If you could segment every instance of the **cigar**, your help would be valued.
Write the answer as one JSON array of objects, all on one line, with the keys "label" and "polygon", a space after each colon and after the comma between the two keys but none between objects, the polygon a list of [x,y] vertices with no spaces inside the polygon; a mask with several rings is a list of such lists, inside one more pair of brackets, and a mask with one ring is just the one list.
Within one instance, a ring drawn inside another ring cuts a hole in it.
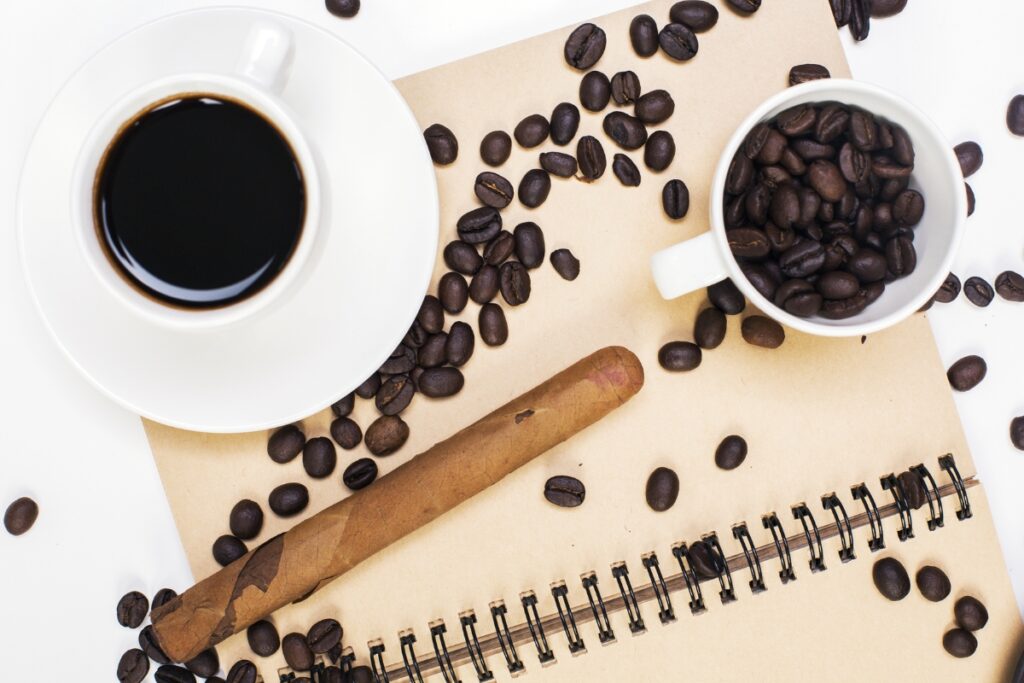
[{"label": "cigar", "polygon": [[438,443],[369,486],[318,513],[246,554],[151,613],[153,630],[160,647],[173,661],[184,662],[286,605],[307,596],[377,552],[428,523],[497,482],[526,463],[607,415],[635,395],[643,385],[643,368],[635,355],[623,347],[608,347],[595,352],[449,438]]}]

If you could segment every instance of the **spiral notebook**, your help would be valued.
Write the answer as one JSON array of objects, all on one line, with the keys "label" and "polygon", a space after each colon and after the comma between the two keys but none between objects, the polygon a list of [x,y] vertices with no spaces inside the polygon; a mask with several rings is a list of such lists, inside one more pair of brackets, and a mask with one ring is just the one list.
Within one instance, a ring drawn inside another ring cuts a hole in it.
[{"label": "spiral notebook", "polygon": [[[664,22],[672,2],[660,0],[595,20],[608,34],[608,49],[597,67],[608,74],[632,68],[646,90],[665,87],[676,97],[676,113],[663,125],[676,139],[677,158],[664,174],[649,173],[633,152],[644,179],[639,187],[624,189],[610,172],[593,184],[554,178],[549,200],[532,211],[515,202],[502,213],[508,227],[529,219],[544,229],[548,251],[569,247],[582,263],[579,279],[566,283],[546,264],[531,272],[533,294],[526,305],[506,308],[510,340],[498,349],[480,344],[464,369],[466,387],[443,402],[417,397],[403,415],[412,432],[404,449],[377,462],[383,474],[601,346],[620,344],[634,351],[646,367],[646,386],[631,402],[483,493],[358,566],[307,599],[273,614],[280,634],[302,631],[325,616],[340,619],[355,663],[389,671],[389,681],[407,681],[414,654],[424,680],[442,681],[434,643],[464,683],[479,680],[466,640],[499,682],[518,673],[539,681],[794,681],[998,681],[1010,670],[1022,627],[987,505],[925,315],[864,339],[816,339],[790,331],[780,350],[750,347],[739,335],[739,317],[729,317],[727,339],[693,373],[671,374],[657,367],[657,349],[671,339],[690,339],[704,292],[666,303],[653,287],[648,266],[649,254],[707,229],[710,179],[720,150],[737,124],[763,99],[785,87],[790,66],[816,61],[838,76],[849,75],[827,1],[773,0],[747,19],[717,0],[719,25],[700,37],[700,53],[687,64],[674,63],[660,55],[642,61],[629,48],[628,25],[642,11]],[[577,97],[580,75],[561,58],[569,27],[406,78],[396,83],[424,127],[440,121],[456,132],[462,147],[456,163],[438,170],[442,246],[454,236],[457,217],[474,206],[473,179],[483,169],[476,148],[485,134]],[[339,451],[339,470],[328,479],[312,481],[297,460],[282,466],[266,458],[267,432],[231,436],[188,433],[149,423],[145,427],[196,579],[217,570],[210,544],[226,531],[229,509],[242,497],[264,502],[273,486],[299,480],[310,488],[310,515],[349,494],[339,481],[342,468],[368,451]],[[954,593],[942,603],[928,603],[916,591],[899,603],[885,601],[871,583],[871,565],[883,555],[900,558],[911,574],[927,563],[947,571]],[[956,661],[942,650],[941,635],[952,626],[952,602],[965,593],[979,597],[991,612],[974,657]],[[879,478],[923,464],[942,500],[940,528],[937,503],[907,512]],[[643,501],[646,477],[658,466],[672,467],[682,480],[679,499],[670,510],[656,514]],[[217,646],[223,663],[250,657],[268,682],[289,675],[282,656],[254,658],[242,633]],[[541,496],[546,478],[567,473],[587,485],[586,502],[576,509],[556,508]],[[669,221],[660,207],[661,188],[669,178],[682,178],[690,188],[691,210],[683,221]],[[743,434],[751,449],[742,467],[725,473],[714,466],[714,447],[728,434]],[[516,148],[500,172],[515,183],[551,144],[531,150]],[[698,554],[711,547],[723,576],[695,583],[689,568],[695,542]],[[328,410],[301,421],[307,437],[327,435],[332,414]],[[602,115],[584,112],[580,132],[603,139]],[[256,545],[296,522],[269,516]],[[360,401],[353,416],[364,429],[376,415],[372,403]],[[783,584],[772,528],[796,579]],[[874,506],[885,548],[871,551]],[[313,101],[296,103],[296,116],[322,115]],[[477,307],[472,304],[456,319],[476,325]],[[842,562],[844,537],[855,559]],[[433,283],[446,271],[439,255]],[[964,480],[960,499],[952,464]],[[810,561],[820,558],[825,570],[811,571]],[[900,541],[902,522],[914,533]],[[773,511],[780,526],[762,522]],[[792,505],[807,505],[796,519]]]}]

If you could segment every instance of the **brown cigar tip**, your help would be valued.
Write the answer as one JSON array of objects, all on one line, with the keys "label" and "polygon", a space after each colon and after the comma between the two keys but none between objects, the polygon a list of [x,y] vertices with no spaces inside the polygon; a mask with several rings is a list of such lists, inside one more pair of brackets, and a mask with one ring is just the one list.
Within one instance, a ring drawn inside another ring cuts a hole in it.
[{"label": "brown cigar tip", "polygon": [[592,356],[597,370],[616,388],[616,392],[623,403],[639,392],[644,383],[644,369],[638,357],[630,350],[621,346],[609,346],[598,351]]}]

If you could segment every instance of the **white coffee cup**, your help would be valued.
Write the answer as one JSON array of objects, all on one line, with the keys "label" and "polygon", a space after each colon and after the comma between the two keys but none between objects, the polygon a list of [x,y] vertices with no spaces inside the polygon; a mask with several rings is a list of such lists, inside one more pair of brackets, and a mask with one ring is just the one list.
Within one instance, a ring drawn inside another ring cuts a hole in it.
[{"label": "white coffee cup", "polygon": [[[315,157],[296,119],[279,95],[287,80],[294,48],[293,39],[288,29],[272,21],[261,21],[251,27],[233,73],[183,73],[162,78],[135,88],[106,111],[92,128],[79,154],[73,174],[71,197],[75,231],[81,251],[94,274],[117,299],[136,314],[154,323],[177,329],[201,330],[218,328],[250,318],[282,300],[301,278],[318,241],[322,240],[320,184]],[[161,302],[144,294],[114,266],[107,254],[96,226],[94,207],[94,189],[100,165],[109,146],[117,137],[122,127],[155,104],[182,95],[215,95],[244,104],[268,120],[287,141],[301,169],[305,193],[305,213],[299,239],[287,263],[269,284],[247,298],[218,308],[186,309]]]},{"label": "white coffee cup", "polygon": [[[964,181],[955,155],[942,133],[919,109],[903,99],[874,85],[845,79],[825,79],[802,84],[778,93],[756,108],[739,126],[724,149],[717,165],[710,194],[710,230],[706,233],[658,252],[651,257],[652,274],[660,293],[667,299],[679,297],[729,277],[753,305],[782,324],[805,333],[834,337],[867,335],[897,324],[919,310],[936,292],[950,271],[964,228],[966,216],[966,195]],[[925,214],[915,230],[916,268],[911,274],[888,285],[881,297],[856,316],[841,320],[797,317],[776,306],[757,291],[742,273],[727,244],[723,202],[729,166],[749,131],[756,125],[795,105],[823,101],[835,101],[860,107],[902,126],[914,144],[916,159],[910,186],[921,192],[925,200]]]}]

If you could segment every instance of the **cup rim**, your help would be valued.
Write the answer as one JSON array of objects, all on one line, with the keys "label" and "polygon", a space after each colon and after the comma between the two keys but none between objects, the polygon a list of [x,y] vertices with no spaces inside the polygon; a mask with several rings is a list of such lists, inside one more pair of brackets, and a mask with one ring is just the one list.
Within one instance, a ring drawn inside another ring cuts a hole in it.
[{"label": "cup rim", "polygon": [[[321,215],[320,181],[315,155],[294,116],[279,97],[244,77],[218,73],[188,72],[168,76],[144,83],[128,91],[101,114],[93,124],[77,156],[72,176],[71,201],[72,220],[79,250],[94,275],[113,296],[135,314],[152,323],[179,330],[202,330],[219,329],[248,319],[276,304],[299,278],[309,260],[318,237]],[[177,94],[200,94],[220,95],[238,101],[252,108],[273,124],[288,143],[302,170],[305,199],[305,210],[299,239],[284,267],[273,280],[252,295],[232,304],[210,309],[185,309],[163,304],[141,293],[114,269],[97,238],[93,212],[95,176],[106,152],[121,126],[154,103]]]},{"label": "cup rim", "polygon": [[952,222],[948,249],[937,271],[911,300],[896,310],[878,319],[848,324],[838,321],[834,324],[825,324],[793,315],[780,308],[760,294],[741,271],[727,244],[723,200],[729,166],[749,132],[772,112],[803,96],[821,92],[832,93],[828,98],[842,101],[843,94],[864,95],[883,99],[920,125],[929,137],[928,143],[940,150],[948,178],[962,184],[963,178],[955,154],[938,126],[914,104],[890,91],[876,85],[851,79],[830,78],[812,81],[790,87],[766,99],[739,124],[724,148],[718,162],[710,194],[711,231],[730,278],[749,300],[766,315],[791,328],[805,333],[828,337],[851,337],[871,334],[898,324],[915,313],[935,294],[950,271],[963,234],[966,217],[966,197],[964,192],[955,192],[952,198],[955,212]]}]

